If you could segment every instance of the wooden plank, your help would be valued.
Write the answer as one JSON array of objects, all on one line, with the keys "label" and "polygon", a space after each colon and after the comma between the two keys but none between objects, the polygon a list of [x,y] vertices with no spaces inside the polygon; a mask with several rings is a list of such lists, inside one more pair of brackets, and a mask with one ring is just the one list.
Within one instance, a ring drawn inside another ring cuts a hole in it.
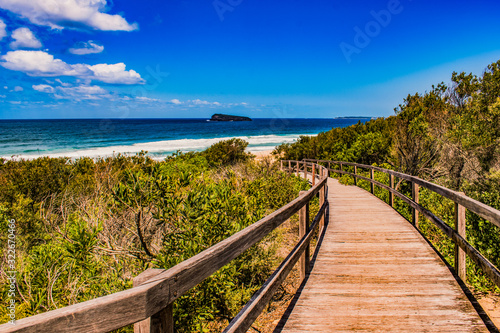
[{"label": "wooden plank", "polygon": [[[391,191],[395,195],[408,204],[411,208],[416,210],[421,213],[439,228],[456,244],[480,267],[496,285],[500,287],[500,271],[487,259],[461,236],[438,217],[428,210],[417,204],[404,195],[386,185],[376,181],[374,181],[376,185]],[[370,179],[362,176],[357,175],[358,178],[370,181]]]},{"label": "wooden plank", "polygon": [[149,280],[141,286],[45,313],[22,319],[17,321],[15,326],[6,324],[0,326],[0,331],[5,332],[106,332],[138,322],[152,316],[172,303],[183,294],[238,256],[252,246],[298,211],[303,205],[319,192],[326,182],[326,178],[321,180],[305,194],[241,231],[193,257],[179,264]]},{"label": "wooden plank", "polygon": [[370,188],[371,194],[374,194],[374,182],[373,184],[374,176],[374,170],[372,169],[370,169],[370,178],[372,181],[370,183]]},{"label": "wooden plank", "polygon": [[[389,205],[392,207],[394,207],[394,197],[393,192],[389,190]],[[393,190],[394,186],[394,177],[391,173],[389,176],[390,178],[390,183],[389,185]]]},{"label": "wooden plank", "polygon": [[[307,234],[309,230],[309,203],[306,203],[299,211],[299,238],[303,238]],[[300,257],[300,274],[301,280],[304,280],[309,270],[310,259],[309,246]],[[300,191],[300,195],[304,195],[308,192],[304,191]],[[314,178],[314,172],[313,173],[313,180]],[[314,167],[313,170],[314,171]]]},{"label": "wooden plank", "polygon": [[[445,233],[456,244],[477,264],[496,285],[500,287],[500,271],[488,260],[459,234],[431,212],[416,203],[394,189],[377,181],[373,181],[376,185],[386,189],[404,201],[416,212],[420,212]],[[402,174],[389,170],[368,166],[362,166],[385,172],[403,179],[412,180],[414,184],[421,185],[434,191],[437,193],[446,197],[445,193],[452,196],[455,195],[463,199],[454,202],[460,204],[465,202],[465,208],[482,206],[486,212],[484,216],[475,211],[479,215],[485,218],[489,214],[492,216],[500,212],[492,208],[467,197],[461,193],[455,192],[435,184],[424,181],[418,178]],[[358,178],[370,181],[370,179],[362,176],[357,175]],[[343,162],[346,164],[355,166],[359,164]],[[490,220],[490,221],[497,225],[497,222]]]},{"label": "wooden plank", "polygon": [[[173,321],[172,312],[165,311],[165,309],[160,311],[151,317],[141,321],[134,324],[134,333],[150,333],[155,332],[162,328],[162,324],[171,323],[171,329],[164,330],[169,333],[173,333]],[[164,269],[154,269],[150,268],[140,274],[133,279],[133,287],[137,287],[143,284],[152,278],[165,271]],[[171,310],[173,305],[170,305]]]},{"label": "wooden plank", "polygon": [[389,206],[365,191],[356,187],[340,185],[336,180],[330,179],[328,183],[329,188],[330,218],[320,250],[306,284],[283,326],[277,328],[275,332],[349,332],[353,331],[400,332],[488,332],[483,322],[448,269],[415,228]]},{"label": "wooden plank", "polygon": [[[455,229],[460,236],[466,239],[466,212],[465,208],[457,203],[455,203]],[[455,243],[455,269],[459,277],[465,282],[466,280],[466,255],[464,251]]]},{"label": "wooden plank", "polygon": [[165,269],[149,268],[137,276],[133,279],[133,287],[137,287],[143,284],[147,281],[160,274],[161,273],[165,272]]},{"label": "wooden plank", "polygon": [[[477,264],[496,285],[500,287],[500,271],[478,251],[453,229],[449,226],[433,213],[412,201],[409,198],[384,184],[374,181],[377,185],[390,191],[408,204],[412,208],[417,210],[421,213],[446,234],[456,244]],[[369,178],[357,175],[358,178],[369,181]]]},{"label": "wooden plank", "polygon": [[[325,186],[321,191],[320,189],[319,196],[319,203],[320,207],[323,206],[323,205],[325,201],[325,195],[327,187]],[[320,229],[321,231],[324,227],[325,223],[325,216],[323,215],[320,220],[319,230]]]},{"label": "wooden plank", "polygon": [[314,186],[316,182],[316,164],[312,164],[312,185]]},{"label": "wooden plank", "polygon": [[328,204],[326,201],[321,207],[312,224],[311,228],[305,236],[301,238],[299,242],[271,276],[264,284],[259,291],[254,294],[252,298],[226,328],[222,333],[241,333],[246,332],[265,307],[292,269],[303,253],[309,248],[309,244],[314,232],[319,223],[320,217],[324,215]]},{"label": "wooden plank", "polygon": [[[174,333],[174,327],[175,323],[173,317],[173,302],[165,308],[161,310],[150,318],[150,325],[149,330],[140,331],[140,333]],[[135,324],[134,327],[135,330]]]},{"label": "wooden plank", "polygon": [[[457,192],[436,184],[420,179],[420,178],[408,175],[395,171],[372,166],[353,163],[348,162],[330,161],[332,163],[348,165],[355,167],[355,174],[344,172],[344,174],[348,174],[354,177],[358,166],[359,167],[370,169],[377,171],[383,172],[408,181],[413,182],[419,185],[437,193],[461,205],[499,227],[500,227],[500,211],[471,198],[468,197],[462,193]],[[329,161],[321,160],[306,159],[305,161],[314,161],[327,162]],[[330,170],[334,172],[338,172],[341,170]]]},{"label": "wooden plank", "polygon": [[[419,204],[419,185],[413,182],[412,185],[412,197],[413,201],[417,204]],[[417,228],[419,227],[419,221],[418,210],[416,209],[412,209],[412,221],[413,225]]]}]

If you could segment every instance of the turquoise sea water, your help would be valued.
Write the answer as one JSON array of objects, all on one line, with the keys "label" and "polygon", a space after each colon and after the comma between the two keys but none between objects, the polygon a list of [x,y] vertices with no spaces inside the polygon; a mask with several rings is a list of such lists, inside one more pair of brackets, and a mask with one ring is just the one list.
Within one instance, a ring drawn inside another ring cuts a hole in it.
[{"label": "turquoise sea water", "polygon": [[178,151],[202,151],[217,141],[234,137],[239,137],[249,142],[248,150],[252,152],[271,150],[276,146],[284,142],[293,142],[301,135],[315,135],[320,132],[327,131],[334,127],[344,127],[357,123],[360,119],[291,119],[276,118],[272,119],[255,119],[250,122],[211,122],[206,119],[113,119],[49,120],[0,120],[0,157],[35,158],[39,156],[66,156],[73,157],[88,156],[92,157],[113,155],[118,153],[133,154],[144,150],[156,158],[162,158]]}]

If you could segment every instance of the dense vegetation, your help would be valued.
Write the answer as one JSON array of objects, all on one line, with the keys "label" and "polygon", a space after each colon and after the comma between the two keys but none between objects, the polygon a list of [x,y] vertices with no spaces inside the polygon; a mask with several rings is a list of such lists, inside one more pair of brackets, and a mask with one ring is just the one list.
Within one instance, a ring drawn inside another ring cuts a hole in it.
[{"label": "dense vegetation", "polygon": [[[500,61],[489,65],[481,76],[464,73],[452,73],[451,85],[439,84],[424,94],[408,95],[396,109],[394,116],[376,119],[345,128],[336,128],[315,137],[302,136],[296,143],[281,145],[275,149],[274,154],[289,159],[315,158],[378,165],[438,183],[454,190],[461,191],[467,195],[495,208],[500,209]],[[467,217],[467,240],[478,249],[499,268],[500,266],[500,236],[497,228],[469,211]],[[423,189],[420,197],[423,205],[452,225],[453,219],[453,203]],[[425,220],[421,225],[423,230],[451,263],[453,262],[453,250],[451,242],[432,225]],[[484,278],[476,265],[468,264],[468,280],[477,290],[490,291],[496,288]],[[397,200],[396,204],[400,212],[408,217],[410,212],[407,206]],[[410,196],[410,186],[403,181],[396,186]],[[388,185],[388,180],[379,175],[379,180]],[[387,195],[386,191],[378,191],[379,196]],[[349,177],[343,177],[344,182],[350,181]],[[360,181],[361,186],[369,186]]]},{"label": "dense vegetation", "polygon": [[[0,244],[7,244],[7,220],[16,220],[17,260],[17,319],[105,295],[132,287],[132,278],[148,268],[169,268],[211,246],[253,223],[297,196],[307,186],[306,181],[280,173],[275,165],[268,160],[255,163],[245,151],[246,142],[235,139],[216,144],[203,153],[178,154],[160,162],[152,160],[143,153],[130,157],[120,156],[95,160],[87,158],[72,160],[64,158],[40,158],[33,160],[0,160]],[[275,250],[281,236],[276,232],[253,247],[175,302],[174,315],[178,332],[217,330],[212,326],[233,317],[267,278],[279,258]],[[0,278],[0,298],[6,301],[8,289],[5,271]],[[6,307],[0,307],[1,323],[8,322]],[[2,246],[2,271],[6,266],[6,246]]]},{"label": "dense vegetation", "polygon": [[[276,165],[268,161],[256,162],[245,152],[246,142],[233,139],[213,145],[203,153],[177,154],[161,162],[152,160],[144,154],[98,159],[39,158],[34,160],[0,160],[0,244],[7,244],[8,221],[16,220],[17,282],[17,319],[129,288],[133,277],[150,267],[169,268],[235,233],[293,199],[307,185],[303,180],[278,172]],[[392,117],[376,119],[344,128],[336,128],[315,137],[302,137],[296,143],[280,145],[273,153],[287,159],[317,158],[379,165],[430,180],[466,194],[496,208],[500,208],[500,61],[489,65],[481,77],[464,73],[453,73],[450,85],[440,84],[423,94],[408,95]],[[174,315],[178,332],[218,330],[214,326],[233,317],[267,277],[278,260],[276,249],[281,234],[275,232],[175,302]],[[498,229],[469,211],[467,217],[467,239],[496,265],[500,266],[500,237]],[[453,219],[453,203],[423,189],[420,203],[451,224]],[[451,242],[425,219],[420,226],[449,262],[453,263],[453,248]],[[479,291],[496,290],[475,265],[468,263],[468,282]],[[5,272],[7,247],[2,245],[2,274],[0,278],[0,299],[7,299],[8,285]],[[411,212],[403,202],[396,200],[396,208],[408,218]],[[410,194],[409,184],[401,182],[396,185],[404,193]],[[0,309],[1,323],[8,321],[6,306]],[[389,180],[378,174],[376,179],[387,184]],[[386,191],[377,190],[376,194],[385,199]],[[342,177],[343,182],[351,182],[350,177]],[[368,183],[360,181],[360,186],[367,187]]]}]

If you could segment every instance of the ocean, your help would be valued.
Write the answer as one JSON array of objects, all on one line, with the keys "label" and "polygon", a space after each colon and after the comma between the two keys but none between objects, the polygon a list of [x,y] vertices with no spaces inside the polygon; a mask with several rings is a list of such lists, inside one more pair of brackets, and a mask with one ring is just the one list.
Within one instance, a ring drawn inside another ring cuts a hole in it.
[{"label": "ocean", "polygon": [[0,158],[23,158],[30,159],[42,156],[79,158],[83,156],[96,157],[103,157],[115,154],[135,154],[143,150],[156,159],[161,159],[178,151],[201,151],[221,140],[237,137],[249,142],[248,151],[255,152],[272,150],[281,143],[290,143],[296,141],[300,135],[316,135],[321,132],[327,131],[334,127],[345,127],[367,119],[346,118],[324,119],[295,119],[275,118],[271,119],[255,119],[243,122],[211,122],[206,119],[83,119],[33,120],[0,120]]}]

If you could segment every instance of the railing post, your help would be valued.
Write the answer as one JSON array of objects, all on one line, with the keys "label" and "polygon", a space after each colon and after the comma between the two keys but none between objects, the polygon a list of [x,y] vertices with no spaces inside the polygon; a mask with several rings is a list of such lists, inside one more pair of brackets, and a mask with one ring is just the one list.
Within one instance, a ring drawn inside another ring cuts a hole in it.
[{"label": "railing post", "polygon": [[[325,201],[325,197],[326,183],[325,184],[319,192],[319,207],[321,208],[323,205]],[[325,220],[325,212],[322,216],[319,223],[319,227],[320,233],[323,228],[324,228]]]},{"label": "railing post", "polygon": [[[412,198],[414,202],[418,204],[419,202],[419,185],[414,182],[412,182]],[[412,211],[412,222],[415,227],[418,228],[419,224],[419,214],[418,210],[414,209]]]},{"label": "railing post", "polygon": [[[389,205],[392,207],[394,207],[394,196],[393,192],[389,191]],[[391,173],[390,176],[390,183],[389,185],[391,189],[394,189],[394,177]]]},{"label": "railing post", "polygon": [[292,171],[291,160],[289,160],[288,173],[291,174],[292,174]]},{"label": "railing post", "polygon": [[[466,239],[466,212],[465,208],[457,203],[455,203],[455,229],[462,238]],[[455,270],[458,275],[462,281],[466,282],[466,255],[464,251],[455,243]]]},{"label": "railing post", "polygon": [[315,177],[316,177],[315,173],[316,169],[315,171],[315,165],[317,165],[313,163],[312,166],[312,184],[314,187],[315,183]]},{"label": "railing post", "polygon": [[280,160],[280,171],[284,170],[283,169],[283,160]]},{"label": "railing post", "polygon": [[338,164],[340,165],[340,170],[343,171],[343,164],[342,163]]},{"label": "railing post", "polygon": [[[299,238],[304,237],[309,230],[309,201],[299,210]],[[300,273],[301,281],[305,279],[307,273],[309,273],[310,255],[309,246],[307,246],[304,252],[300,258]],[[300,191],[299,195],[304,195],[308,191]]]},{"label": "railing post", "polygon": [[304,173],[303,171],[304,175],[304,178],[307,179],[307,172],[308,174],[307,169],[307,162],[304,161],[303,163],[304,165]]},{"label": "railing post", "polygon": [[[134,324],[134,333],[174,333],[173,308],[173,302],[165,308],[160,311],[149,318]],[[141,285],[155,276],[165,271],[164,269],[148,269],[137,276],[133,280],[133,288]]]},{"label": "railing post", "polygon": [[296,161],[296,170],[297,168],[296,172],[296,176],[299,177],[299,173],[300,163],[299,161]]},{"label": "railing post", "polygon": [[356,178],[357,170],[357,166],[354,166],[354,177],[353,175],[354,181],[354,185],[357,186],[357,176]]},{"label": "railing post", "polygon": [[[374,170],[372,169],[370,169],[370,178],[373,182],[374,178]],[[374,194],[374,183],[372,182],[370,182],[371,194]]]}]

